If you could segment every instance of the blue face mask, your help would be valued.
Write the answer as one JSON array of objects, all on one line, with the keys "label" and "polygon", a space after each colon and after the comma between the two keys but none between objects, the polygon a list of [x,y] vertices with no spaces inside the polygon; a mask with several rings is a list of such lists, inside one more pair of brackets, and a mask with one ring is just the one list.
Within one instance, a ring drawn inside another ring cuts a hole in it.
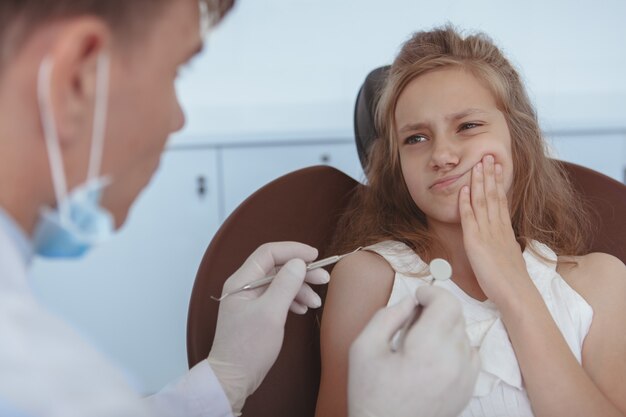
[{"label": "blue face mask", "polygon": [[108,211],[100,206],[101,191],[107,184],[103,181],[95,181],[78,188],[63,202],[64,209],[53,209],[46,207],[41,209],[40,219],[34,233],[35,251],[38,255],[49,258],[75,258],[83,256],[92,247],[109,239],[114,232],[114,219]]},{"label": "blue face mask", "polygon": [[68,193],[63,161],[51,101],[51,78],[53,63],[49,58],[45,59],[40,68],[38,87],[38,95],[43,128],[50,162],[51,174],[57,202],[56,208],[43,207],[34,233],[33,242],[35,253],[43,257],[56,258],[74,258],[82,256],[92,247],[109,239],[115,231],[114,217],[100,204],[102,190],[110,183],[109,179],[98,177],[102,158],[108,100],[109,58],[104,54],[99,57],[96,81],[96,93],[93,131],[89,169],[86,182]]}]

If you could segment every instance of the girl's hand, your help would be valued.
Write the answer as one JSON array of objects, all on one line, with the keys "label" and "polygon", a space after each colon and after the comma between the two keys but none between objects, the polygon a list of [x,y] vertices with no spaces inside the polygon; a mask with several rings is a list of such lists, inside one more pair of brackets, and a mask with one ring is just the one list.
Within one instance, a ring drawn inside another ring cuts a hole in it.
[{"label": "girl's hand", "polygon": [[530,282],[520,247],[516,240],[512,226],[504,185],[502,165],[496,164],[493,155],[487,155],[473,169],[471,177],[471,189],[467,185],[460,190],[459,207],[465,249],[474,273],[480,286],[487,296],[499,306],[509,298],[516,295],[519,284],[526,284]]}]

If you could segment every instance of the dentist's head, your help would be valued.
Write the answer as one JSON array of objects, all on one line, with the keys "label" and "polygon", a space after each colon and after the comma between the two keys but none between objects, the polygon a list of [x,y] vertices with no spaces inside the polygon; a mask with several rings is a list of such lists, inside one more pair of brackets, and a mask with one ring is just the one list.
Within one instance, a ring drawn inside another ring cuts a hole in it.
[{"label": "dentist's head", "polygon": [[203,48],[202,35],[206,28],[219,22],[233,5],[234,0],[5,0],[0,5],[0,161],[0,204],[34,239],[38,253],[50,256],[80,255],[92,244],[105,238],[125,220],[131,205],[157,168],[162,150],[169,135],[183,127],[185,119],[175,91],[175,82],[179,69]]}]

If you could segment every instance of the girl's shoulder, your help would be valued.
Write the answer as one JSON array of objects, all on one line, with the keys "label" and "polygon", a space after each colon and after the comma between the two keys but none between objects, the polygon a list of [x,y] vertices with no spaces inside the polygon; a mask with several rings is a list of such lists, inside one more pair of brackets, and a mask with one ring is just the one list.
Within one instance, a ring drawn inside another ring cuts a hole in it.
[{"label": "girl's shoulder", "polygon": [[332,270],[332,274],[336,276],[346,276],[348,280],[356,280],[363,281],[378,280],[385,277],[392,279],[395,273],[388,261],[384,257],[373,251],[362,250],[355,253],[351,254],[340,260]]},{"label": "girl's shoulder", "polygon": [[404,272],[405,266],[408,265],[415,267],[423,263],[411,248],[401,242],[390,240],[385,240],[362,248],[358,251],[342,259],[337,265],[333,271],[342,274],[346,272],[366,276],[381,276],[393,278],[396,271]]},{"label": "girl's shoulder", "polygon": [[391,266],[383,257],[376,253],[368,251],[360,251],[344,257],[336,264],[331,273],[331,278],[328,289],[328,295],[330,300],[336,299],[347,300],[351,303],[357,303],[361,305],[372,305],[378,308],[385,305],[390,296],[394,281],[395,273]]},{"label": "girl's shoulder", "polygon": [[622,296],[626,295],[626,266],[617,257],[604,253],[596,252],[581,256],[558,256],[557,271],[569,285],[577,291],[595,310],[596,306],[603,304],[609,299],[618,294]]}]

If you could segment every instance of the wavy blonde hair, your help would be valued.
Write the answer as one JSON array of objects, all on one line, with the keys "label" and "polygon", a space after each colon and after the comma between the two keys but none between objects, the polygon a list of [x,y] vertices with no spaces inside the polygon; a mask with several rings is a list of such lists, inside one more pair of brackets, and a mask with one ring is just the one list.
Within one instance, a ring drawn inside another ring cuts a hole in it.
[{"label": "wavy blonde hair", "polygon": [[340,221],[333,246],[336,251],[348,250],[356,246],[364,246],[388,239],[404,242],[412,248],[424,259],[428,259],[433,251],[446,254],[445,247],[428,228],[426,216],[413,201],[406,186],[400,165],[398,143],[396,136],[395,113],[398,97],[410,82],[421,75],[442,68],[457,67],[469,72],[489,87],[506,119],[511,136],[514,170],[509,202],[513,227],[517,240],[524,249],[532,239],[546,244],[560,255],[580,255],[587,249],[588,215],[560,163],[548,157],[545,142],[533,107],[517,72],[489,37],[481,33],[463,37],[451,25],[434,30],[415,33],[403,46],[390,69],[376,109],[376,129],[378,136],[369,152],[369,161],[366,171],[368,184],[357,189],[346,212]]}]

